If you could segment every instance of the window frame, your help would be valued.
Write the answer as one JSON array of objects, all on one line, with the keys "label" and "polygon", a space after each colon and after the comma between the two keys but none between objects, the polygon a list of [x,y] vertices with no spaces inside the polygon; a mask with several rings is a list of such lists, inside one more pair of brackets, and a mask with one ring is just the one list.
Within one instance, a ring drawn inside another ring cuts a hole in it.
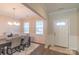
[{"label": "window frame", "polygon": [[[35,28],[36,28],[36,30],[35,33],[36,35],[44,35],[44,23],[43,20],[37,20],[35,24]],[[41,26],[39,25],[38,27],[37,23],[41,22],[42,24]],[[37,26],[38,28],[42,29],[39,31],[39,29],[37,30]],[[42,33],[39,33],[39,32],[42,32]],[[38,31],[38,33],[37,32]],[[42,26],[42,27],[41,27]]]}]

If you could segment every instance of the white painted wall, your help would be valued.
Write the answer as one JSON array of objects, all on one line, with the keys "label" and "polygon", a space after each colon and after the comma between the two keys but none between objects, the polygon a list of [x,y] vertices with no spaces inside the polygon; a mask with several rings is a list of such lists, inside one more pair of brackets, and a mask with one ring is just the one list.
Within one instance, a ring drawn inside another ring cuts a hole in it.
[{"label": "white painted wall", "polygon": [[18,21],[6,16],[0,16],[0,34],[2,34],[6,32],[15,32],[13,33],[18,32],[19,32],[19,26],[11,25],[13,26],[8,25],[8,22],[20,22]]},{"label": "white painted wall", "polygon": [[49,24],[48,22],[49,27],[48,31],[49,33],[48,38],[46,42],[49,43],[46,45],[52,44],[50,45],[54,45],[54,38],[53,34],[54,36],[53,25],[53,19],[56,18],[61,17],[62,20],[64,16],[65,19],[68,19],[69,23],[69,42],[68,40],[69,44],[69,49],[78,50],[78,40],[79,42],[78,37],[78,17],[77,19],[78,13],[77,15],[78,12],[76,8],[72,8],[74,9],[63,10],[59,11],[49,14],[49,21],[48,19]]},{"label": "white painted wall", "polygon": [[[21,20],[21,22],[20,20],[21,24],[24,24],[26,22],[30,23],[29,24],[29,28],[30,26],[29,30],[29,34],[35,38],[33,40],[38,43],[43,43],[44,45],[47,37],[47,21],[43,19],[37,15],[38,16],[34,16],[27,19],[27,16],[26,18]],[[42,20],[44,24],[44,29],[43,27],[44,34],[42,35],[37,35],[36,32],[36,21],[40,21],[38,20]],[[25,32],[24,31],[23,25],[21,27],[21,32]],[[23,22],[23,20],[24,20],[24,21]]]}]

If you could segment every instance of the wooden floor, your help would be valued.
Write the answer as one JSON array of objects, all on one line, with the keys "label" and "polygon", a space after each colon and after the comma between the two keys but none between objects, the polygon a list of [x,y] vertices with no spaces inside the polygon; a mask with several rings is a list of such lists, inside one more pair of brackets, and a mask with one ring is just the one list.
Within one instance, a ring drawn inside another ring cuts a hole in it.
[{"label": "wooden floor", "polygon": [[57,52],[58,51],[53,51],[47,48],[44,48],[44,45],[40,45],[40,46],[36,48],[33,52],[30,53],[30,55],[66,55],[68,54]]},{"label": "wooden floor", "polygon": [[[71,53],[66,49],[64,48],[59,47],[55,47],[51,48],[51,46],[49,50],[49,48],[44,48],[45,46],[43,44],[31,43],[31,45],[28,49],[27,46],[24,51],[18,52],[16,52],[12,55],[70,55],[72,54],[68,54]],[[65,52],[69,52],[69,53],[67,53]],[[79,54],[77,54],[75,55],[79,55]],[[65,50],[66,50],[67,51],[65,51]]]}]

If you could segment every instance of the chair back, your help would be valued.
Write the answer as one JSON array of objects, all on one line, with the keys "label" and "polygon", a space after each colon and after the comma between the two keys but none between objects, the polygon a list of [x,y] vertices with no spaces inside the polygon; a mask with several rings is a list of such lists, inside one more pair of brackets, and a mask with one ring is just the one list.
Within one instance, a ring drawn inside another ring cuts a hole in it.
[{"label": "chair back", "polygon": [[21,40],[22,39],[18,36],[14,37],[13,37],[11,41],[12,45],[11,43],[11,48],[13,48],[19,46],[20,46]]},{"label": "chair back", "polygon": [[29,37],[31,36],[27,35],[24,35],[23,37],[24,41],[23,39],[23,44],[25,44],[29,42]]}]

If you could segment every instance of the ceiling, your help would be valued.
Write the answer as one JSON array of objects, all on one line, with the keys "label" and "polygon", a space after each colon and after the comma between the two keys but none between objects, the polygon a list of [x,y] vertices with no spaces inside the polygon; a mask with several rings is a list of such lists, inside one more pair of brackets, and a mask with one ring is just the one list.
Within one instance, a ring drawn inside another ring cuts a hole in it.
[{"label": "ceiling", "polygon": [[79,3],[42,3],[44,4],[40,4],[43,6],[47,13],[49,13],[61,10],[74,8],[79,8]]},{"label": "ceiling", "polygon": [[[25,18],[25,17],[27,18],[38,15],[36,14],[32,11],[26,6],[22,5],[24,4],[18,3],[0,3],[0,15],[8,16],[13,17],[15,17],[17,19]],[[46,13],[50,13],[61,10],[75,8],[79,8],[79,4],[77,3],[41,3],[43,4],[39,3],[44,9],[45,9]],[[12,9],[15,8],[15,10]],[[38,3],[37,2],[37,4],[38,4]]]},{"label": "ceiling", "polygon": [[[28,18],[29,17],[37,15],[36,14],[30,10],[30,9],[23,5],[19,3],[0,3],[0,15],[12,17],[16,17],[14,18],[19,19],[26,17]],[[12,9],[15,8],[15,10]]]}]

